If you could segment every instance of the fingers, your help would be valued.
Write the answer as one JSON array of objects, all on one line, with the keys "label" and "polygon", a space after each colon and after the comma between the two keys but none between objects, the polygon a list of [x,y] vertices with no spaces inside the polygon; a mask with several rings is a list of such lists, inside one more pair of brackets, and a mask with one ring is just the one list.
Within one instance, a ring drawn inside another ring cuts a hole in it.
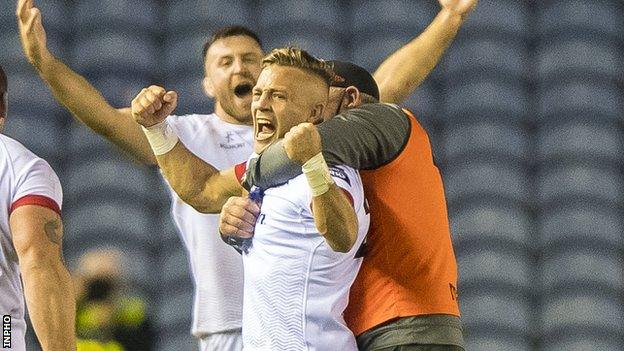
[{"label": "fingers", "polygon": [[161,109],[163,105],[163,97],[165,94],[165,89],[161,87],[155,86],[151,86],[148,88],[142,89],[141,91],[133,101],[133,106],[135,106],[134,112],[144,118],[155,113]]},{"label": "fingers", "polygon": [[253,236],[256,220],[259,214],[260,210],[259,206],[254,202],[249,199],[241,197],[231,197],[224,205],[220,216],[219,225],[220,231],[225,235],[231,235],[241,237],[248,238]]},{"label": "fingers", "polygon": [[41,14],[38,8],[34,7],[32,0],[27,0],[23,1],[19,1],[17,11],[18,22],[23,25],[30,29],[38,16],[40,18]]},{"label": "fingers", "polygon": [[222,214],[222,225],[229,225],[233,227],[237,228],[239,233],[233,234],[237,236],[241,236],[240,233],[241,233],[249,237],[253,236],[254,226],[248,223],[241,220],[241,219],[236,217],[231,214]]},{"label": "fingers", "polygon": [[224,236],[233,236],[243,238],[249,238],[253,237],[253,232],[246,232],[242,231],[236,227],[226,223],[224,223],[220,225],[220,233]]},{"label": "fingers", "polygon": [[32,6],[32,0],[19,0],[17,5],[16,14],[20,21],[24,22],[27,20],[28,16],[28,10],[33,7]]},{"label": "fingers", "polygon": [[239,206],[233,206],[229,212],[229,214],[235,217],[252,226],[255,225],[256,220],[258,214],[254,211],[247,207]]},{"label": "fingers", "polygon": [[166,103],[175,103],[177,100],[177,93],[174,91],[170,91],[163,95],[163,101]]}]

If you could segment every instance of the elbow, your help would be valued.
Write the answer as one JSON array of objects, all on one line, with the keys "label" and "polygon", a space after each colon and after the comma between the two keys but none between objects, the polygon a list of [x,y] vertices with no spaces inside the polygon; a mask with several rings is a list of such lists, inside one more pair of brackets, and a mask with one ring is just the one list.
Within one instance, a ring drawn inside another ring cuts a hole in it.
[{"label": "elbow", "polygon": [[220,213],[222,205],[219,203],[218,196],[212,193],[208,194],[199,194],[196,192],[181,192],[177,194],[183,202],[184,202],[200,213],[211,214]]},{"label": "elbow", "polygon": [[31,248],[18,255],[19,259],[20,270],[22,273],[27,275],[28,272],[33,272],[50,269],[50,268],[62,263],[60,259],[60,256],[46,251],[33,248]]}]

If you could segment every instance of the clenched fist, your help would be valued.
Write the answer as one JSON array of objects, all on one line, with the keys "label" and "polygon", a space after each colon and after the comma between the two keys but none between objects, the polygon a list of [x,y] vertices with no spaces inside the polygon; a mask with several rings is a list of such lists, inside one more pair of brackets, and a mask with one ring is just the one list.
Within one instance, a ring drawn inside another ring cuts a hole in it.
[{"label": "clenched fist", "polygon": [[292,128],[285,135],[283,145],[288,157],[293,161],[302,165],[310,159],[321,152],[322,148],[320,135],[315,125],[308,123],[302,123]]},{"label": "clenched fist", "polygon": [[222,208],[219,220],[219,230],[221,235],[241,238],[245,239],[253,237],[256,220],[260,212],[260,208],[258,204],[249,198],[239,197],[230,197]]},{"label": "clenched fist", "polygon": [[157,124],[165,120],[175,109],[177,105],[177,93],[174,91],[167,91],[163,88],[158,86],[152,86],[143,89],[132,101],[131,106],[132,114],[136,122],[146,128]]}]

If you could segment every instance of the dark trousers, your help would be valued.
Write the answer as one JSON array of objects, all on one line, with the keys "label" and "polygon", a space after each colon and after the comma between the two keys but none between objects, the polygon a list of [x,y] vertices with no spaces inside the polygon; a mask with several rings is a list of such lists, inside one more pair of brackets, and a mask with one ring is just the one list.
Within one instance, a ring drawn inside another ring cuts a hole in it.
[{"label": "dark trousers", "polygon": [[463,340],[461,323],[458,317],[443,315],[426,315],[428,316],[410,317],[404,317],[396,319],[365,332],[356,338],[359,351],[465,351],[460,345],[464,345]]}]

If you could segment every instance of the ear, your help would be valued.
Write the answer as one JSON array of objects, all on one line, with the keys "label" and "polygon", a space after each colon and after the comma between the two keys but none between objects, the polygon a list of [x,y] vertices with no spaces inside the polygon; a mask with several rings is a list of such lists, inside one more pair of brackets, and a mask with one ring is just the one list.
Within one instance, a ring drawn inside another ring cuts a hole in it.
[{"label": "ear", "polygon": [[323,116],[323,112],[325,108],[325,104],[316,104],[313,109],[310,116],[307,121],[307,122],[317,125],[315,124],[319,124],[324,121]]},{"label": "ear", "polygon": [[354,86],[350,86],[345,89],[346,105],[347,108],[354,108],[360,106],[362,103],[361,99],[361,95],[358,89]]},{"label": "ear", "polygon": [[213,98],[215,97],[214,92],[214,87],[211,81],[208,77],[204,77],[202,83],[203,89],[205,94],[210,97]]}]

